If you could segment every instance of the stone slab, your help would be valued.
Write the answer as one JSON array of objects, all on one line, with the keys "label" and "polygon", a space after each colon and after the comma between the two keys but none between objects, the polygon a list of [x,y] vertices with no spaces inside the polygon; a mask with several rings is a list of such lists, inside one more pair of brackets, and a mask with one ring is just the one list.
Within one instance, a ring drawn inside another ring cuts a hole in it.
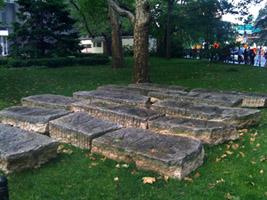
[{"label": "stone slab", "polygon": [[148,107],[151,105],[150,98],[146,96],[135,94],[137,93],[128,93],[112,91],[101,90],[97,90],[95,91],[84,91],[76,92],[72,95],[77,99],[81,100],[100,101],[110,103],[116,103],[120,104],[136,106],[143,107]]},{"label": "stone slab", "polygon": [[38,107],[48,108],[55,109],[69,109],[70,104],[78,101],[77,100],[71,97],[69,97],[58,95],[48,94],[44,94],[42,95],[38,95],[22,98],[21,102],[23,106]]},{"label": "stone slab", "polygon": [[100,86],[96,89],[98,90],[111,91],[111,92],[115,91],[116,92],[129,93],[133,94],[134,93],[141,95],[146,95],[146,93],[143,93],[142,90],[134,88],[131,88],[127,86],[119,85],[115,85],[109,84],[111,85],[106,85]]},{"label": "stone slab", "polygon": [[71,144],[78,147],[85,149],[91,149],[91,143],[93,139],[102,135],[109,132],[117,130],[121,127],[114,123],[109,122],[97,119],[88,115],[87,113],[82,112],[78,112],[63,117],[53,121],[49,122],[49,128],[50,136],[60,142],[65,143]]},{"label": "stone slab", "polygon": [[82,101],[72,104],[71,110],[75,112],[86,112],[90,115],[101,119],[111,121],[115,123],[117,123],[123,126],[124,127],[131,127],[142,128],[147,129],[148,125],[148,121],[152,120],[164,115],[158,112],[148,109],[131,106],[119,105],[109,104],[101,102],[92,102],[92,103],[88,101]]},{"label": "stone slab", "polygon": [[135,162],[136,166],[139,168],[147,170],[151,170],[163,175],[168,176],[172,178],[181,179],[199,167],[203,162],[204,152],[203,147],[200,141],[185,137],[162,135],[143,129],[128,128],[105,134],[101,137],[94,139],[92,145],[92,152],[101,154],[111,159],[127,162]]},{"label": "stone slab", "polygon": [[58,144],[56,141],[46,136],[26,131],[22,130],[18,128],[7,125],[0,124],[0,169],[6,173],[21,171],[25,169],[34,168],[38,167],[42,164],[48,162],[52,158],[56,157]]},{"label": "stone slab", "polygon": [[187,94],[188,88],[182,86],[172,85],[165,85],[149,83],[141,83],[137,84],[129,84],[128,87],[134,89],[141,91],[143,94],[148,95],[149,92],[164,92],[162,91],[174,92],[183,94]]},{"label": "stone slab", "polygon": [[190,92],[207,93],[230,95],[235,95],[242,99],[241,107],[259,108],[262,108],[267,107],[267,96],[266,94],[254,93],[241,92],[231,91],[212,90],[207,89],[197,88],[198,89],[194,89]]},{"label": "stone slab", "polygon": [[201,99],[209,104],[220,106],[224,106],[233,107],[240,106],[242,103],[243,98],[237,95],[231,94],[227,94],[212,92],[208,93],[202,92],[196,92],[190,91],[188,94],[189,97],[197,98]]},{"label": "stone slab", "polygon": [[8,124],[28,131],[32,131],[37,132],[43,134],[48,134],[49,129],[48,126],[49,121],[59,118],[70,113],[69,111],[58,109],[49,109],[34,107],[19,106],[15,106],[13,107],[7,108],[1,111],[0,112],[0,122],[4,124]]},{"label": "stone slab", "polygon": [[187,96],[188,93],[181,92],[165,91],[155,91],[153,92],[149,92],[148,95],[151,99],[152,102],[154,103],[160,100],[172,99],[182,101],[198,103],[207,103],[203,99],[191,97]]},{"label": "stone slab", "polygon": [[170,135],[176,135],[190,137],[200,140],[204,143],[210,145],[215,145],[226,142],[226,141],[235,140],[239,138],[239,134],[235,127],[224,124],[225,123],[207,121],[203,120],[198,120],[185,118],[165,117],[161,117],[148,122],[149,126],[148,125],[149,129],[158,133]]},{"label": "stone slab", "polygon": [[186,102],[175,100],[163,100],[152,105],[152,109],[163,113],[168,115],[172,115],[180,117],[185,117],[193,119],[208,120],[218,122],[222,122],[234,125],[240,128],[246,127],[259,124],[260,118],[260,111],[255,109],[237,108],[224,107],[202,104],[197,105],[191,102]]}]

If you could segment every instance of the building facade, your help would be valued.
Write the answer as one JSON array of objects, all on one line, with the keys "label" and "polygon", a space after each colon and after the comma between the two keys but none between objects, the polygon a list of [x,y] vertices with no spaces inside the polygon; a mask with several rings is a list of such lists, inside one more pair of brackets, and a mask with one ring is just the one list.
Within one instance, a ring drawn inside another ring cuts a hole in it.
[{"label": "building facade", "polygon": [[16,4],[14,0],[4,0],[5,3],[3,7],[0,11],[0,43],[1,49],[0,53],[3,57],[4,56],[8,55],[9,48],[8,37],[11,32],[12,34],[13,28],[12,30],[12,25],[16,20],[16,8],[17,10]]},{"label": "building facade", "polygon": [[[94,38],[82,38],[81,41],[80,45],[82,46],[82,53],[90,53],[103,54],[104,52],[104,45],[105,39],[102,37],[98,37]],[[134,43],[134,39],[133,36],[122,36],[122,46],[125,48],[132,48]],[[157,42],[155,38],[149,38],[149,52],[156,51],[157,47]]]}]

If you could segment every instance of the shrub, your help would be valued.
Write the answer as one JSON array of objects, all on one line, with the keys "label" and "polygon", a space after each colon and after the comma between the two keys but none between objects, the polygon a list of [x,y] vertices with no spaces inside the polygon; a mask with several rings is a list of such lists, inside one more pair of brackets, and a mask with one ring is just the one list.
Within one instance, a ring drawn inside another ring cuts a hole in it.
[{"label": "shrub", "polygon": [[69,66],[82,65],[101,65],[106,64],[109,62],[109,58],[107,56],[101,55],[91,55],[88,57],[66,57],[52,58],[32,59],[23,59],[25,60],[19,59],[9,59],[6,65],[9,67],[17,68],[22,67],[33,67],[43,66],[53,68]]}]

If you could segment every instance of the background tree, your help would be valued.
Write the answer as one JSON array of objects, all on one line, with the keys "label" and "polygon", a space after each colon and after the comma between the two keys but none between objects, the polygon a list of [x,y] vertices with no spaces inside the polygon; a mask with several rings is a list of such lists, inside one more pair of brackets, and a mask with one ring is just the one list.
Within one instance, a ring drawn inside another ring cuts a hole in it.
[{"label": "background tree", "polygon": [[19,8],[17,15],[19,21],[14,24],[14,32],[10,37],[12,42],[11,53],[13,56],[20,57],[34,58],[49,57],[72,55],[78,52],[80,48],[79,43],[79,34],[74,28],[75,19],[71,18],[66,4],[61,0],[53,1],[55,0],[45,0],[47,1],[39,0],[34,1],[28,0],[18,0]]},{"label": "background tree", "polygon": [[256,20],[256,26],[260,28],[262,30],[259,33],[259,37],[258,42],[262,45],[267,45],[267,5],[262,9],[261,9],[258,16]]},{"label": "background tree", "polygon": [[128,17],[129,19],[132,23],[134,27],[134,72],[133,79],[135,83],[138,83],[149,82],[148,64],[149,50],[148,48],[149,44],[149,27],[151,19],[149,1],[147,0],[136,0],[135,3],[135,14],[131,11],[119,5],[119,3],[113,0],[108,0],[109,3],[115,11],[119,13],[120,15]]}]

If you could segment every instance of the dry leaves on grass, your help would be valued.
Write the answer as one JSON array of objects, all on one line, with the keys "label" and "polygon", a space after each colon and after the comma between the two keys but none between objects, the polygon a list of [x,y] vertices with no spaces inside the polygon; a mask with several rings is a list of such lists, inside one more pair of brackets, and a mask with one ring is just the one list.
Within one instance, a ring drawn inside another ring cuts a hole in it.
[{"label": "dry leaves on grass", "polygon": [[226,193],[224,197],[226,198],[224,199],[231,200],[240,200],[240,197],[238,196],[234,196],[229,193]]},{"label": "dry leaves on grass", "polygon": [[152,184],[156,182],[156,178],[154,177],[143,177],[142,179],[144,184]]},{"label": "dry leaves on grass", "polygon": [[208,185],[209,189],[211,189],[217,186],[217,185],[225,183],[225,180],[222,178],[217,180],[216,179],[215,183],[209,183]]},{"label": "dry leaves on grass", "polygon": [[57,151],[57,153],[62,153],[70,155],[74,152],[70,149],[68,148],[67,148],[63,145],[59,145]]}]

